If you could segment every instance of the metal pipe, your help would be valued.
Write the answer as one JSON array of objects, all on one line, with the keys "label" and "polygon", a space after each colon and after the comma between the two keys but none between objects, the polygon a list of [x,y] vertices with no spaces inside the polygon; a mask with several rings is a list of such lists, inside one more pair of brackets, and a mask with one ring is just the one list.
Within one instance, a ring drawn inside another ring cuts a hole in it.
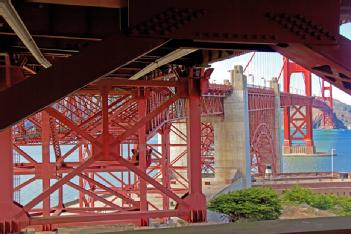
[{"label": "metal pipe", "polygon": [[154,62],[144,68],[128,79],[132,80],[136,80],[154,70],[164,65],[174,61],[193,52],[197,50],[198,49],[177,49],[168,54],[163,57],[158,59]]},{"label": "metal pipe", "polygon": [[0,0],[0,14],[14,31],[34,57],[43,67],[47,68],[51,66],[51,64],[43,55],[38,47],[18,14],[12,4],[10,0]]}]

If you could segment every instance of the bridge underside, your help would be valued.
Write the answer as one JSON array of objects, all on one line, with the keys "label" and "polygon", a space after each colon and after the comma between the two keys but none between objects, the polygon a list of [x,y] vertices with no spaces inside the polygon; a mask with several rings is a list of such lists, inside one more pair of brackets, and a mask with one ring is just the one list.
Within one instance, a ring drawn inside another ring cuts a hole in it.
[{"label": "bridge underside", "polygon": [[[224,118],[223,98],[233,91],[227,86],[209,86],[208,81],[212,70],[203,68],[212,62],[254,51],[278,51],[351,95],[351,63],[347,56],[351,51],[350,42],[339,34],[339,24],[346,19],[343,3],[339,1],[299,0],[230,1],[220,0],[214,5],[213,1],[149,1],[147,10],[142,2],[134,0],[106,1],[63,1],[67,6],[54,1],[31,0],[0,4],[1,21],[0,38],[3,42],[2,47],[0,73],[0,130],[0,140],[3,165],[0,175],[7,182],[1,185],[5,193],[0,193],[0,208],[10,212],[0,215],[0,231],[13,232],[30,225],[49,231],[59,225],[90,223],[108,223],[112,221],[135,222],[147,226],[150,218],[179,217],[191,222],[200,222],[206,220],[206,200],[202,192],[201,175],[213,173],[213,128],[207,122],[201,123],[201,117]],[[271,132],[277,128],[274,110],[276,93],[271,90],[256,90],[252,88],[247,93],[253,98],[250,119],[251,155],[256,155],[257,173],[263,173],[265,164],[271,164],[275,169],[276,145],[272,144],[265,151],[262,146],[279,138]],[[42,182],[42,191],[24,205],[13,202],[13,193],[38,180]],[[313,105],[313,99],[283,94],[279,108],[295,104]],[[79,193],[79,204],[68,206],[63,199],[66,185]],[[39,145],[41,152],[30,155],[22,147]],[[13,175],[34,175],[20,184],[13,179]],[[23,21],[32,37],[18,36]],[[176,156],[170,154],[171,147],[183,147]],[[58,204],[51,204],[50,196],[56,193]],[[262,114],[272,121],[261,124]],[[156,135],[161,138],[157,143],[149,141]],[[14,171],[12,156],[17,154]],[[157,205],[152,200],[157,198],[163,202]],[[110,185],[110,179],[116,180],[116,184]],[[62,145],[71,145],[63,151]],[[67,161],[74,153],[76,158]],[[314,13],[318,5],[318,14]]]},{"label": "bridge underside", "polygon": [[[26,70],[26,77],[17,77],[10,81],[2,81],[0,100],[9,100],[1,103],[0,109],[14,109],[13,106],[21,106],[22,108],[7,112],[0,117],[0,128],[5,128],[67,95],[102,77],[139,78],[162,64],[202,65],[214,61],[234,56],[250,51],[277,51],[310,70],[324,79],[348,93],[351,93],[350,76],[351,78],[350,61],[346,58],[351,49],[350,42],[339,34],[340,17],[339,12],[343,7],[340,2],[331,0],[322,2],[315,0],[306,2],[265,0],[259,3],[252,0],[248,1],[216,2],[215,8],[213,1],[153,1],[149,2],[147,12],[141,3],[131,0],[127,6],[115,4],[113,8],[102,7],[73,6],[39,3],[42,1],[14,2],[15,7],[46,59],[55,65],[44,71],[11,29],[10,24],[3,19],[1,34],[4,50],[10,53],[13,64],[19,65]],[[41,91],[33,94],[33,87]],[[317,5],[319,14],[314,14]],[[43,1],[55,3],[57,1]],[[240,14],[235,13],[240,9]]]}]

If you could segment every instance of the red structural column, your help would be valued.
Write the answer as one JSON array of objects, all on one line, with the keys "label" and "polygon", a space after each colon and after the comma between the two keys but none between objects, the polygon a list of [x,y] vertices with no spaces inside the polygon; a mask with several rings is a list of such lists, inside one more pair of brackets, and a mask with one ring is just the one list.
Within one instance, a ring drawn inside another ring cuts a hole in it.
[{"label": "red structural column", "polygon": [[[5,223],[6,221],[10,221],[11,215],[8,215],[11,213],[13,200],[13,162],[12,147],[11,132],[11,128],[8,128],[0,132],[0,225]],[[0,226],[0,234],[4,227]]]},{"label": "red structural column", "polygon": [[11,129],[10,127],[0,131],[0,233],[14,233],[18,232],[22,228],[28,225],[29,221],[27,214],[23,211],[21,207],[13,202],[13,194],[14,190],[13,185],[13,155]]},{"label": "red structural column", "polygon": [[[0,227],[0,233],[5,230],[6,222],[11,217],[11,213],[13,200],[13,156],[12,143],[11,128],[8,128],[0,132],[0,224],[2,224]],[[5,77],[6,85],[9,86],[11,85],[10,62],[9,54],[5,54]]]},{"label": "red structural column", "polygon": [[[313,136],[313,132],[312,113],[312,106],[306,106],[305,109],[306,132],[305,138],[304,140],[307,148],[306,149],[306,153],[314,153],[313,147],[314,148]],[[306,96],[312,96],[312,81],[311,72],[307,70],[303,72],[304,76],[305,86],[305,92]],[[311,149],[312,146],[312,151]]]},{"label": "red structural column", "polygon": [[[146,160],[146,143],[147,139],[146,132],[146,125],[144,124],[143,126],[138,129],[138,143],[139,161],[139,165],[140,169],[144,172],[146,172],[147,163]],[[140,204],[140,211],[147,211],[148,209],[147,192],[147,186],[146,181],[142,179],[139,176]],[[143,118],[146,116],[147,112],[147,104],[146,93],[145,89],[141,88],[137,91],[139,91],[138,108],[138,115],[139,119]],[[141,225],[144,226],[148,226],[149,224],[149,220],[145,218],[141,218]]]},{"label": "red structural column", "polygon": [[322,96],[322,100],[330,107],[330,111],[328,112],[322,112],[322,122],[321,127],[325,129],[332,129],[334,128],[333,115],[333,103],[332,86],[329,82],[322,80],[322,91],[321,89]]},{"label": "red structural column", "polygon": [[[79,191],[79,207],[81,208],[85,207],[84,199],[84,195],[82,191]],[[83,162],[84,161],[83,156],[83,147],[84,145],[83,144],[79,147],[78,152],[78,156],[79,162]],[[79,186],[83,188],[85,187],[84,185],[84,181],[82,177],[79,177]]]},{"label": "red structural column", "polygon": [[189,77],[189,95],[187,99],[186,105],[187,117],[187,128],[188,150],[188,169],[189,191],[189,196],[188,200],[191,207],[189,221],[194,222],[201,222],[206,220],[206,199],[202,192],[201,157],[201,111],[200,88],[200,80]]},{"label": "red structural column", "polygon": [[[25,212],[22,212],[22,208],[13,202],[14,189],[13,176],[13,159],[12,136],[12,128],[8,127],[0,132],[0,233],[14,233],[20,231],[21,228],[25,226],[29,223],[28,217]],[[6,86],[11,86],[12,81],[11,72],[11,64],[9,55],[5,53],[5,76]]]},{"label": "red structural column", "polygon": [[[284,149],[284,152],[289,151],[290,151],[291,143],[290,130],[291,132],[290,125],[290,107],[288,107],[290,106],[284,107],[284,141],[283,145]],[[283,75],[284,79],[283,92],[289,93],[290,91],[290,70],[288,64],[289,62],[287,58],[285,57],[283,58],[284,62]]]},{"label": "red structural column", "polygon": [[[41,135],[42,139],[42,163],[40,166],[40,175],[42,179],[42,189],[43,191],[47,190],[50,186],[50,174],[49,176],[50,171],[48,170],[50,166],[50,122],[49,124],[50,117],[48,113],[44,111],[43,113],[42,111],[42,122],[41,127],[42,131]],[[45,216],[49,216],[50,214],[50,196],[47,196],[47,197],[43,199],[43,215]]]},{"label": "red structural column", "polygon": [[106,160],[110,157],[109,154],[109,141],[110,137],[109,128],[109,117],[108,98],[108,88],[106,87],[102,87],[101,90],[102,110],[102,126],[103,132],[102,136],[103,150],[103,159]]},{"label": "red structural column", "polygon": [[[162,154],[161,163],[162,183],[165,188],[169,189],[170,187],[169,173],[170,159],[170,125],[167,124],[167,125],[162,128],[161,132]],[[162,193],[163,201],[163,210],[169,210],[169,197],[163,194]]]}]

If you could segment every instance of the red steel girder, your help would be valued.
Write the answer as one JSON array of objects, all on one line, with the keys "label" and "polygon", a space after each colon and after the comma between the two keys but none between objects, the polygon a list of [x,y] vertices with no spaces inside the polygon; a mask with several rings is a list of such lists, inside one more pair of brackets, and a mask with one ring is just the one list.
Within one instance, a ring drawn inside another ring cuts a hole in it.
[{"label": "red steel girder", "polygon": [[[19,121],[27,116],[36,112],[67,95],[79,89],[93,81],[111,72],[156,48],[163,44],[165,40],[138,38],[132,38],[120,35],[118,36],[113,36],[87,48],[79,53],[56,63],[50,68],[37,75],[12,86],[1,92],[0,93],[0,99],[3,100],[0,104],[0,108],[4,110],[11,110],[3,113],[0,117],[0,130]],[[19,108],[13,109],[14,106],[22,106]]]},{"label": "red steel girder", "polygon": [[[43,146],[42,162],[34,160],[37,155],[24,152],[21,148],[23,141],[17,143],[14,148],[27,162],[20,161],[15,163],[13,172],[17,175],[35,175],[21,182],[14,190],[18,191],[37,180],[46,179],[42,192],[27,204],[23,204],[23,211],[17,211],[18,215],[28,215],[33,225],[40,225],[42,230],[51,230],[61,223],[72,225],[87,222],[100,223],[102,219],[106,222],[112,222],[115,218],[119,220],[142,219],[145,226],[148,218],[177,216],[193,222],[204,220],[206,215],[204,198],[201,191],[201,168],[202,164],[201,155],[201,144],[191,150],[187,149],[170,160],[170,147],[187,147],[188,138],[175,130],[181,139],[185,139],[183,144],[171,144],[169,137],[172,122],[181,118],[187,119],[183,109],[187,106],[187,113],[191,118],[193,123],[200,123],[201,108],[200,87],[200,80],[192,77],[189,92],[194,99],[174,105],[181,99],[189,99],[184,91],[180,93],[182,98],[172,89],[160,89],[156,87],[141,88],[136,97],[129,99],[125,97],[109,97],[107,87],[102,87],[101,96],[91,99],[73,95],[60,105],[55,104],[37,115],[40,133],[36,143]],[[64,184],[79,192],[79,207],[65,207],[60,196],[59,207],[54,207],[49,201],[50,195],[56,191],[61,189]],[[48,147],[52,144],[62,145],[66,144],[67,132],[75,132],[78,137],[69,144],[74,144],[64,155],[60,155],[50,162]],[[146,143],[147,136],[156,130],[162,135],[162,152],[157,152],[157,148]],[[110,135],[114,127],[115,121],[119,122],[126,115],[131,115],[125,120],[129,122],[117,135]],[[143,157],[138,164],[131,160],[129,153],[132,144],[138,144],[139,157]],[[197,132],[199,125],[188,124],[192,142],[199,142],[201,136]],[[187,154],[188,151],[192,156],[190,167],[174,165],[176,161]],[[146,194],[162,196],[164,201],[162,208],[150,202]],[[65,160],[79,148],[79,161],[70,162]],[[146,151],[151,148],[154,155],[149,166],[146,160]],[[123,144],[129,144],[128,156],[124,152],[120,152],[119,147]],[[130,135],[139,135],[131,144],[125,138]],[[180,209],[172,210],[170,200],[176,201]],[[192,181],[190,196],[186,198],[180,197],[189,191],[188,184]],[[96,117],[98,117],[92,128],[85,127]],[[71,219],[63,219],[61,213],[75,218]],[[50,179],[57,179],[55,183],[51,185],[47,183]],[[51,132],[56,132],[56,139],[50,138]],[[190,178],[183,174],[187,169],[191,174]],[[46,205],[42,208],[37,206],[42,200]],[[162,180],[158,180],[155,175],[162,174]],[[135,177],[126,181],[126,175]],[[97,125],[100,132],[94,132]],[[114,182],[110,181],[106,177],[112,177]],[[67,131],[61,132],[63,125]],[[106,216],[103,212],[109,212],[110,216]],[[102,207],[97,206],[96,202],[101,203]],[[51,118],[55,124],[50,125]],[[91,113],[87,105],[92,107]],[[111,196],[110,200],[104,196]],[[172,186],[177,182],[177,187]],[[122,110],[128,110],[125,114]],[[78,183],[73,181],[77,178]]]},{"label": "red steel girder", "polygon": [[[282,1],[276,0],[218,1],[214,5],[213,1],[164,1],[160,0],[148,1],[148,11],[144,11],[141,1],[131,0],[129,4],[131,31],[133,35],[137,35],[185,39],[190,38],[195,42],[217,43],[230,42],[240,44],[264,45],[288,57],[351,95],[351,61],[347,58],[351,52],[351,44],[349,40],[339,34],[340,12],[341,2],[337,0],[328,0],[324,1],[314,0],[307,1],[299,0],[288,0]],[[171,19],[163,24],[165,18]]]},{"label": "red steel girder", "polygon": [[275,46],[274,49],[295,62],[303,66],[326,81],[334,85],[349,94],[351,94],[351,61],[347,58],[351,52],[351,44],[348,39],[340,35],[336,36],[337,45],[329,45],[307,44],[306,45],[300,44],[290,44],[285,47],[281,47]]},{"label": "red steel girder", "polygon": [[[129,22],[131,26],[131,31],[133,35],[139,35],[169,38],[192,39],[195,41],[212,42],[261,43],[265,43],[274,45],[282,43],[301,43],[336,44],[335,36],[339,33],[339,21],[340,1],[336,0],[328,0],[324,1],[314,0],[305,1],[301,0],[260,0],[262,1],[250,0],[245,1],[237,0],[230,1],[222,0],[214,2],[210,0],[195,0],[191,1],[183,0],[174,0],[168,1],[156,0],[148,1],[148,10],[145,12],[144,3],[137,0],[129,0]],[[317,33],[320,29],[323,30],[319,39],[318,35],[301,35],[299,28],[295,28],[295,24],[304,28],[312,33]],[[318,6],[318,14],[316,14],[316,6]]]}]

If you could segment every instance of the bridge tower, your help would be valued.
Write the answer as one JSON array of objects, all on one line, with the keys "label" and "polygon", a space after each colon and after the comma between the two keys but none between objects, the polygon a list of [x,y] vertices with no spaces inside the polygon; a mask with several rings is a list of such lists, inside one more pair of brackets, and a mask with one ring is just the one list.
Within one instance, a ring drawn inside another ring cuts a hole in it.
[{"label": "bridge tower", "polygon": [[322,88],[321,86],[322,100],[330,107],[330,111],[328,112],[322,112],[322,120],[321,127],[325,129],[332,129],[334,128],[333,115],[333,103],[332,90],[332,86],[329,82],[322,80]]},{"label": "bridge tower", "polygon": [[[311,154],[315,153],[315,148],[313,139],[312,128],[312,105],[304,106],[298,106],[294,105],[296,106],[284,107],[284,135],[283,154],[294,154],[298,153],[307,154]],[[283,72],[284,76],[284,85],[283,91],[289,93],[290,93],[290,87],[292,74],[297,73],[302,73],[305,87],[305,95],[310,97],[312,92],[311,85],[311,72],[286,58],[284,58],[284,68]]]}]

